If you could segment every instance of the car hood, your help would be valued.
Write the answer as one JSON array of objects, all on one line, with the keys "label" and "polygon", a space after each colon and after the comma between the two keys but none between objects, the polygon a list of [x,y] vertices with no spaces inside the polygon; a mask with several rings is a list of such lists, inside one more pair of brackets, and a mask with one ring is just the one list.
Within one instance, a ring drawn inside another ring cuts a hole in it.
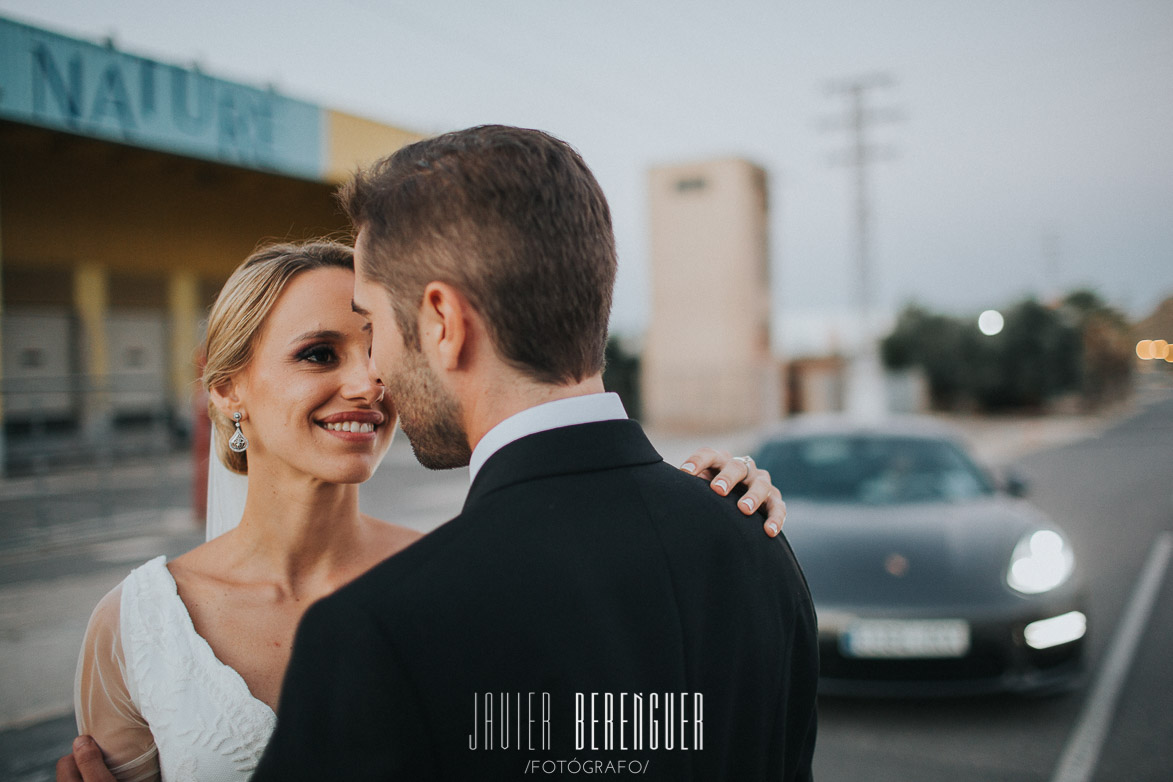
[{"label": "car hood", "polygon": [[789,501],[784,530],[808,581],[816,606],[856,608],[878,605],[896,608],[907,607],[911,613],[926,606],[969,606],[1018,598],[1005,583],[1005,576],[1015,544],[1029,531],[1055,526],[1039,511],[1024,501],[995,495],[961,503],[925,503],[894,505],[846,505]]}]

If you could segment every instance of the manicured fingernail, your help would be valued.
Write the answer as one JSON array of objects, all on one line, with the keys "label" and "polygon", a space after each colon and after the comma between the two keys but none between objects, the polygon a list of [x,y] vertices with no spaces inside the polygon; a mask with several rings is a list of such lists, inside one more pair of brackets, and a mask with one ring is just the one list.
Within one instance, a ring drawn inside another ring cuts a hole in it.
[{"label": "manicured fingernail", "polygon": [[745,506],[747,509],[752,511],[754,507],[754,502],[752,498],[746,497],[741,500],[738,504]]},{"label": "manicured fingernail", "polygon": [[713,486],[721,489],[722,492],[727,493],[729,489],[729,487],[725,479],[719,479],[713,482]]},{"label": "manicured fingernail", "polygon": [[691,462],[687,462],[680,466],[682,470],[692,473],[696,471],[696,465]]},{"label": "manicured fingernail", "polygon": [[771,522],[767,524],[767,528],[769,529],[771,538],[778,535],[779,529],[776,523]]},{"label": "manicured fingernail", "polygon": [[78,736],[74,741],[72,746],[74,750],[78,750],[90,744],[92,740],[89,736]]}]

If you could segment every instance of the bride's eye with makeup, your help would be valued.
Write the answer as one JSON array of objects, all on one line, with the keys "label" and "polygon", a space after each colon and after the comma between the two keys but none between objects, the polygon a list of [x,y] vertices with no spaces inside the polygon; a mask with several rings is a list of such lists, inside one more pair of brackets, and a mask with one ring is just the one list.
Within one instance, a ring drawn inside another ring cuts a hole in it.
[{"label": "bride's eye with makeup", "polygon": [[328,364],[337,361],[337,355],[333,346],[326,344],[316,344],[307,347],[298,352],[295,357],[295,360],[314,364]]}]

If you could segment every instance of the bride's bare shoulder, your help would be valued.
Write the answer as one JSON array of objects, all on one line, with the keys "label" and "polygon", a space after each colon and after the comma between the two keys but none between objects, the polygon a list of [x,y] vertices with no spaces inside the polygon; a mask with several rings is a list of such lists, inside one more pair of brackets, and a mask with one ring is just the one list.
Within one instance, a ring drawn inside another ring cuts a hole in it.
[{"label": "bride's bare shoulder", "polygon": [[185,577],[196,576],[208,577],[220,573],[222,569],[225,555],[233,549],[227,539],[231,533],[226,534],[205,542],[168,561],[167,566],[172,575],[177,581]]}]

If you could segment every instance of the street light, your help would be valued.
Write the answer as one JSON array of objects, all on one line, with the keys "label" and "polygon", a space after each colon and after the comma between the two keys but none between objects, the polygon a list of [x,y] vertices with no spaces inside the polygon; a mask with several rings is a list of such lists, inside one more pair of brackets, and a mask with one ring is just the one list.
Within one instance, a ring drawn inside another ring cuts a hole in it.
[{"label": "street light", "polygon": [[998,334],[1003,330],[1004,324],[1004,319],[1001,313],[996,310],[987,310],[982,312],[978,319],[978,326],[980,331],[987,336],[993,336]]}]

